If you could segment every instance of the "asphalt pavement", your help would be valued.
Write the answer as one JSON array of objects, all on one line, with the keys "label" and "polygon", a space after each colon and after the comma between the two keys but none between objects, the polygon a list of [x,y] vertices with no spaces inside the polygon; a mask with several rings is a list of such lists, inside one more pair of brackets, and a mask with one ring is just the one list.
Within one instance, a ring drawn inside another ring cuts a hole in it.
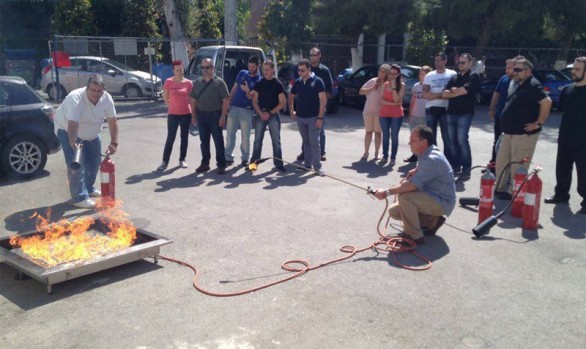
[{"label": "asphalt pavement", "polygon": [[[573,184],[569,205],[544,205],[543,197],[553,195],[557,131],[561,115],[556,112],[549,117],[537,146],[534,165],[542,165],[543,190],[538,231],[521,229],[521,219],[506,214],[484,239],[476,239],[472,233],[477,221],[476,208],[457,207],[437,235],[415,251],[433,262],[429,271],[412,271],[398,267],[386,253],[368,250],[342,262],[316,269],[288,282],[239,297],[220,298],[202,294],[192,287],[193,271],[162,259],[157,265],[150,258],[61,283],[48,295],[44,285],[32,279],[22,281],[15,279],[16,271],[5,263],[0,263],[0,348],[430,348],[586,348],[586,215],[578,214],[580,199]],[[191,263],[197,268],[200,286],[212,292],[227,293],[253,288],[291,275],[279,267],[287,260],[303,259],[313,266],[345,255],[338,249],[349,244],[364,249],[379,238],[375,227],[385,204],[366,195],[365,187],[388,187],[397,183],[411,167],[400,160],[409,156],[407,124],[402,127],[397,166],[378,166],[371,158],[361,162],[364,135],[361,110],[341,106],[339,114],[326,116],[327,160],[322,165],[327,174],[356,185],[297,171],[289,164],[284,175],[275,170],[271,161],[263,162],[253,174],[236,165],[223,175],[193,173],[201,158],[198,137],[189,136],[188,169],[178,168],[178,138],[167,171],[158,172],[166,134],[166,113],[162,101],[118,102],[120,136],[116,164],[116,192],[131,220],[139,227],[174,240],[162,249],[161,254]],[[28,181],[0,180],[0,217],[4,222],[0,238],[34,229],[30,215],[51,211],[53,220],[92,213],[70,206],[62,152],[50,156],[42,176]],[[483,165],[489,161],[493,135],[486,107],[479,105],[470,134],[474,165]],[[301,147],[296,124],[283,115],[282,128],[283,158],[293,162]],[[477,196],[481,173],[475,172],[470,180],[457,185],[458,196]],[[396,256],[403,264],[422,266],[422,261],[407,253]],[[271,156],[271,142],[267,131],[262,155]],[[507,202],[496,200],[496,211],[503,209]],[[394,223],[387,232],[395,234],[401,227]],[[108,129],[103,130],[104,144],[109,140]],[[235,147],[236,161],[240,160],[240,149]]]}]

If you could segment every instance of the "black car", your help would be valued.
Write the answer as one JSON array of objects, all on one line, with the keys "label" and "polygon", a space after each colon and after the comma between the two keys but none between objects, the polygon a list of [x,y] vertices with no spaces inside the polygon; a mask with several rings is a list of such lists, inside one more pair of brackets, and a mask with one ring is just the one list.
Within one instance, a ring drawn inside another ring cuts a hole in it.
[{"label": "black car", "polygon": [[[345,105],[352,105],[363,106],[367,97],[359,95],[359,91],[364,84],[371,79],[378,76],[378,72],[381,65],[365,65],[349,76],[342,82],[339,88],[340,104]],[[404,109],[408,109],[411,99],[411,90],[414,84],[418,82],[418,78],[420,66],[406,65],[401,67],[401,73],[405,86],[405,94],[403,100],[403,105]]]},{"label": "black car", "polygon": [[60,150],[60,144],[54,132],[54,108],[45,102],[43,98],[27,85],[24,79],[18,77],[0,76],[0,170],[10,176],[22,178],[32,177],[44,169],[47,159],[47,154],[51,154]]},{"label": "black car", "polygon": [[[295,80],[299,77],[297,73],[297,63],[288,61],[280,64],[278,68],[277,77],[281,82],[284,86],[286,98],[287,98],[290,91]],[[330,114],[335,114],[338,110],[339,99],[338,94],[338,80],[333,78],[332,92],[330,97],[327,101],[326,112]],[[288,108],[288,104],[283,110],[284,114],[289,114]]]}]

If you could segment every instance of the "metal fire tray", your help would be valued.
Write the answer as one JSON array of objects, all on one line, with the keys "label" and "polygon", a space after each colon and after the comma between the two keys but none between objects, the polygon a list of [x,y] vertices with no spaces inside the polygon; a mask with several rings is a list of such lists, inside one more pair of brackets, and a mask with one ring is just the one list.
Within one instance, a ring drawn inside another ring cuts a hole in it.
[{"label": "metal fire tray", "polygon": [[[17,270],[46,285],[48,294],[52,294],[52,285],[65,281],[136,261],[149,257],[154,257],[154,262],[158,264],[158,256],[161,246],[172,243],[172,240],[163,237],[147,231],[137,228],[136,233],[137,237],[133,244],[127,248],[88,260],[83,260],[66,263],[51,267],[44,267],[31,261],[23,255],[19,248],[12,247],[9,242],[9,237],[0,239],[0,259]],[[90,229],[99,232],[104,233],[109,230],[104,223],[97,217]],[[18,235],[26,237],[43,234],[36,231]]]}]

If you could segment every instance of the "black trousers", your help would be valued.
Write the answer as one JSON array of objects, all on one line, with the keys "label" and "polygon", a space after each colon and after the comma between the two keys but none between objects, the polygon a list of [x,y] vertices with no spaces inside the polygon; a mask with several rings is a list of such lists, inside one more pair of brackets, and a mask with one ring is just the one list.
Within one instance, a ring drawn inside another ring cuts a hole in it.
[{"label": "black trousers", "polygon": [[495,118],[494,121],[494,138],[492,150],[492,154],[490,162],[496,162],[496,145],[501,134],[500,122],[500,118]]},{"label": "black trousers", "polygon": [[577,176],[577,189],[578,193],[583,199],[581,203],[582,207],[586,207],[586,145],[581,145],[574,142],[562,142],[558,141],[558,149],[556,163],[556,179],[555,196],[565,199],[570,197],[569,191],[570,191],[572,181],[573,165],[576,164]]}]

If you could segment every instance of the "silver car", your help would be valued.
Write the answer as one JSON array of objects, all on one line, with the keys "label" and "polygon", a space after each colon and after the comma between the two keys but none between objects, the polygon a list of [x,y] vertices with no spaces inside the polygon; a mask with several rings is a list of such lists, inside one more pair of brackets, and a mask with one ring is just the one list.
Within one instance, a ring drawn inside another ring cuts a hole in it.
[{"label": "silver car", "polygon": [[[59,67],[59,84],[57,84],[55,69],[50,66],[46,67],[42,73],[41,84],[41,89],[46,92],[51,99],[63,98],[70,92],[75,89],[85,86],[91,74],[99,74],[104,78],[106,89],[111,95],[120,95],[130,98],[136,98],[146,96],[158,96],[161,91],[162,84],[160,79],[154,75],[131,68],[117,61],[107,58],[91,56],[77,56],[70,58],[71,66]],[[57,96],[58,91],[61,93]]]}]

